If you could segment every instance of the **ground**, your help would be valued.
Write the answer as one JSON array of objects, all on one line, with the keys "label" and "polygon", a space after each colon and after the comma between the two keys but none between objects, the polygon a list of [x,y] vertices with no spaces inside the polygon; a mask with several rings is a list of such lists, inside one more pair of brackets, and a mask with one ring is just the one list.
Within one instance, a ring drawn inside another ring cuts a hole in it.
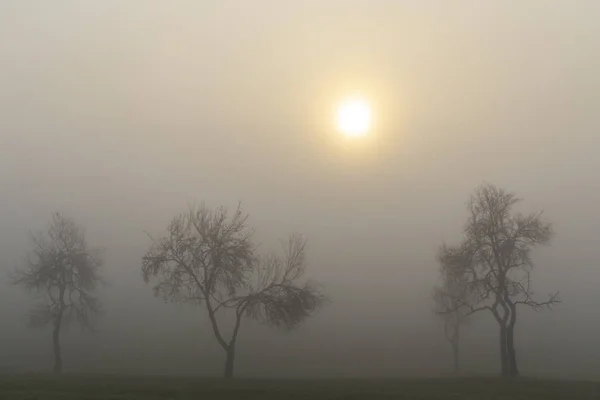
[{"label": "ground", "polygon": [[265,399],[309,399],[313,400],[328,399],[346,400],[409,399],[421,400],[436,399],[471,399],[475,400],[508,399],[526,400],[531,399],[549,400],[556,399],[600,399],[600,383],[586,382],[551,381],[522,378],[508,381],[491,378],[375,380],[360,379],[346,380],[260,380],[238,379],[228,382],[218,379],[154,377],[102,376],[67,375],[58,377],[49,375],[0,375],[0,400],[100,400],[109,399],[114,400],[221,399],[238,399],[242,400]]}]

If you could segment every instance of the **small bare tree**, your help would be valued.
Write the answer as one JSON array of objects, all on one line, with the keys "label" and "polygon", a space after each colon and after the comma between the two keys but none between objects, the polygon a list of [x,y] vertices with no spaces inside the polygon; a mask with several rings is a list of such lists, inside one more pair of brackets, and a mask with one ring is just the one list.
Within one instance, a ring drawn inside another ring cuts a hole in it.
[{"label": "small bare tree", "polygon": [[442,319],[444,326],[444,333],[446,338],[452,347],[454,371],[457,375],[460,371],[460,335],[461,327],[466,324],[469,316],[468,311],[463,305],[469,302],[467,298],[468,294],[465,276],[460,274],[453,274],[454,269],[450,268],[448,264],[458,261],[450,255],[449,251],[452,251],[443,245],[438,255],[438,259],[440,266],[441,284],[435,287],[433,291],[434,308],[434,312],[438,317]]},{"label": "small bare tree", "polygon": [[446,262],[442,264],[442,273],[461,277],[467,296],[457,298],[458,306],[467,309],[467,315],[482,311],[489,311],[498,324],[500,332],[501,371],[503,376],[515,376],[519,375],[514,342],[514,329],[516,325],[518,306],[527,306],[536,310],[551,306],[560,302],[558,293],[551,293],[545,301],[534,300],[531,282],[532,261],[531,252],[535,246],[547,244],[554,233],[550,224],[542,220],[540,213],[525,215],[512,213],[512,208],[519,200],[515,195],[492,185],[483,185],[475,190],[468,204],[470,215],[464,231],[464,240],[459,246],[452,248],[442,247]]},{"label": "small bare tree", "polygon": [[[210,321],[215,338],[226,353],[224,376],[229,379],[233,377],[236,342],[243,317],[249,317],[271,326],[291,329],[315,312],[324,301],[324,297],[311,282],[300,282],[305,272],[305,241],[298,236],[292,236],[285,248],[285,258],[273,255],[263,258],[257,256],[252,240],[252,233],[246,226],[247,216],[239,208],[230,216],[224,207],[211,210],[205,206],[195,207],[173,219],[169,226],[166,236],[154,240],[142,261],[142,275],[147,284],[152,278],[159,278],[153,289],[156,296],[162,296],[166,301],[191,303],[204,306]],[[229,336],[224,333],[222,321],[217,318],[220,312],[232,311],[234,324]]]},{"label": "small bare tree", "polygon": [[30,235],[33,249],[26,259],[24,266],[17,268],[11,278],[13,284],[23,287],[40,298],[40,303],[30,314],[30,326],[37,327],[52,325],[53,329],[54,372],[58,373],[62,372],[62,362],[60,342],[61,329],[70,322],[76,322],[86,329],[92,328],[93,317],[100,313],[100,302],[92,293],[101,281],[100,272],[102,265],[102,250],[89,248],[85,239],[83,229],[72,220],[55,212],[47,232]]}]

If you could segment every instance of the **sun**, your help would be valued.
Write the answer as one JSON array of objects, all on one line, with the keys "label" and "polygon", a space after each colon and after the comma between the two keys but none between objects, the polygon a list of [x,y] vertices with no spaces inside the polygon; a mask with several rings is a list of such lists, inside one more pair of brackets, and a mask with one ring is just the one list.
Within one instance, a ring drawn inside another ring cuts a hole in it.
[{"label": "sun", "polygon": [[339,104],[336,115],[336,125],[339,132],[348,137],[358,137],[365,136],[370,130],[372,122],[372,114],[370,106],[364,99],[356,97],[347,99]]}]

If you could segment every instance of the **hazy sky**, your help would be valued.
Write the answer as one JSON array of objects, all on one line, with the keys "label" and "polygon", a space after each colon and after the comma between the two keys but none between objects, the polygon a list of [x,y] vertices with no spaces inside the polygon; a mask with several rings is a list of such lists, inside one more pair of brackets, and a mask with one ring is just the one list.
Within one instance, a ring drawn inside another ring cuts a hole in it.
[{"label": "hazy sky", "polygon": [[[107,248],[106,274],[111,285],[101,292],[108,312],[95,334],[82,336],[75,328],[64,340],[66,370],[221,373],[223,357],[200,310],[161,303],[141,281],[140,260],[148,244],[146,233],[160,234],[171,218],[194,200],[214,205],[243,202],[266,252],[291,231],[303,232],[309,240],[310,275],[321,281],[334,302],[298,331],[283,335],[252,324],[244,325],[236,365],[239,375],[333,375],[436,374],[450,367],[449,349],[430,311],[429,295],[437,273],[435,250],[443,241],[458,242],[469,194],[478,185],[487,181],[517,192],[525,210],[543,209],[558,233],[551,247],[535,252],[537,293],[560,290],[565,303],[551,313],[522,313],[517,346],[522,372],[584,377],[600,374],[600,253],[600,180],[596,175],[600,168],[600,1],[541,1],[257,0],[132,1],[0,1],[0,264],[9,272],[27,252],[27,232],[43,228],[54,210],[66,213],[85,226],[90,243]],[[51,365],[50,333],[26,330],[24,312],[31,303],[21,292],[6,285],[6,273],[0,274],[0,367],[43,368]],[[377,127],[368,140],[348,146],[332,128],[333,108],[339,99],[358,91],[373,103]],[[465,369],[497,371],[496,332],[487,315],[470,328],[465,341]]]}]

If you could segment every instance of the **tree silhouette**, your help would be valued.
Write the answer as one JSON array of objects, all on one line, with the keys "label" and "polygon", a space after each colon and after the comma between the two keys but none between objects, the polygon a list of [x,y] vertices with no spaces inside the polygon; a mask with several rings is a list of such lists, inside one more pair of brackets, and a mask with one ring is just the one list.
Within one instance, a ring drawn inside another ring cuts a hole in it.
[{"label": "tree silhouette", "polygon": [[463,275],[448,273],[452,270],[445,264],[450,261],[447,256],[449,249],[443,245],[437,257],[440,265],[441,284],[433,289],[434,313],[441,318],[444,324],[444,335],[452,347],[454,372],[459,374],[460,370],[460,334],[461,326],[467,322],[469,316],[466,308],[461,306],[468,302],[467,296],[468,296],[466,277]]},{"label": "tree silhouette", "polygon": [[[152,278],[159,278],[153,289],[155,295],[163,297],[166,301],[194,303],[205,307],[216,340],[226,353],[224,378],[233,378],[236,342],[243,317],[249,317],[271,326],[291,329],[315,312],[324,301],[324,297],[314,285],[309,282],[299,283],[306,270],[305,253],[305,241],[298,236],[292,236],[285,248],[285,255],[283,259],[275,255],[259,257],[252,242],[252,233],[246,226],[247,216],[239,208],[230,216],[224,206],[212,210],[203,205],[199,207],[191,207],[187,212],[175,217],[169,225],[167,235],[153,241],[142,262],[142,275],[147,284]],[[230,335],[225,335],[219,315],[229,310],[234,322]]]},{"label": "tree silhouette", "polygon": [[100,302],[92,293],[101,281],[100,272],[102,265],[101,250],[89,248],[85,239],[83,229],[72,220],[55,212],[48,230],[31,236],[33,249],[27,257],[24,266],[17,268],[11,278],[13,284],[23,287],[40,298],[40,303],[30,314],[30,327],[41,327],[51,324],[53,329],[54,372],[58,373],[62,372],[62,360],[60,342],[61,329],[68,323],[74,321],[87,329],[91,329],[94,316],[100,313]]},{"label": "tree silhouette", "polygon": [[533,264],[530,252],[535,246],[548,243],[553,235],[552,225],[543,221],[540,213],[525,215],[512,213],[512,207],[520,200],[513,194],[489,184],[476,188],[468,203],[469,217],[464,232],[465,239],[458,247],[442,247],[440,254],[442,261],[442,274],[463,282],[464,292],[454,299],[458,308],[466,308],[467,315],[482,311],[490,312],[498,324],[500,336],[501,372],[503,376],[515,376],[519,375],[514,339],[514,330],[516,325],[518,306],[527,306],[537,310],[560,302],[558,293],[551,293],[546,300],[541,302],[534,300],[531,276]]}]

